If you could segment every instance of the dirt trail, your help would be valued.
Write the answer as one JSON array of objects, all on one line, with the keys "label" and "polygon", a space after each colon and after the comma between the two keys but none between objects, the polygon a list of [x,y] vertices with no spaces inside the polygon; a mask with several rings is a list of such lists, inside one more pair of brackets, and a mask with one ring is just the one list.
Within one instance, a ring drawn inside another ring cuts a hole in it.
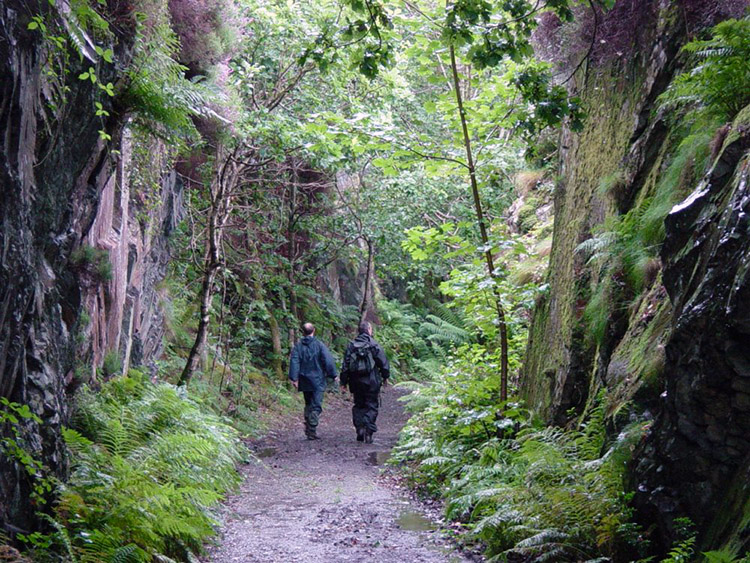
[{"label": "dirt trail", "polygon": [[203,560],[213,562],[304,563],[355,562],[429,563],[469,561],[442,537],[435,523],[426,518],[421,508],[408,500],[380,471],[406,419],[396,390],[388,387],[385,391],[373,444],[357,443],[351,421],[351,403],[338,394],[326,394],[317,442],[304,439],[301,411],[297,420],[252,447],[261,458],[260,462],[250,464],[245,468],[246,478],[239,492],[228,501],[219,545],[211,549]]}]

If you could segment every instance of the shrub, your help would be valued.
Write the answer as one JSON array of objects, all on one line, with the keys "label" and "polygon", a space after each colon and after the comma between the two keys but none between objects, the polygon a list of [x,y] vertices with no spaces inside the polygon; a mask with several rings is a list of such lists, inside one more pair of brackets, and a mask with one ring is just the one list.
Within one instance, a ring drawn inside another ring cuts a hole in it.
[{"label": "shrub", "polygon": [[747,86],[750,81],[750,17],[742,19],[725,21],[715,26],[709,39],[692,41],[683,47],[683,52],[688,55],[691,69],[678,77],[662,98],[666,104],[692,107],[697,106],[727,122],[750,103],[750,90]]},{"label": "shrub", "polygon": [[446,499],[446,517],[464,521],[471,531],[468,537],[483,540],[494,560],[553,561],[575,561],[611,556],[620,542],[639,542],[638,527],[629,522],[628,496],[624,495],[623,472],[632,447],[642,434],[643,426],[636,423],[611,443],[606,439],[603,397],[578,430],[540,429],[531,421],[529,413],[517,404],[501,404],[497,399],[497,378],[479,377],[475,370],[483,365],[493,366],[489,358],[473,358],[468,354],[460,361],[454,362],[433,385],[417,385],[409,400],[410,408],[417,411],[402,433],[402,441],[394,452],[393,461],[406,463],[410,479],[430,493]]},{"label": "shrub", "polygon": [[122,366],[119,354],[116,350],[110,350],[105,354],[101,369],[103,377],[108,378],[120,373],[121,373]]},{"label": "shrub", "polygon": [[421,315],[413,306],[390,300],[382,299],[377,301],[378,316],[381,322],[377,329],[376,337],[384,348],[389,359],[393,373],[397,378],[403,372],[414,376],[427,375],[419,368],[428,366],[422,366],[421,362],[428,360],[432,357],[435,350],[427,339],[423,338],[420,334]]},{"label": "shrub", "polygon": [[184,390],[165,384],[151,385],[140,377],[117,377],[104,384],[97,394],[87,390],[80,394],[73,429],[64,430],[64,437],[71,452],[73,470],[70,481],[62,490],[55,512],[59,528],[56,534],[65,537],[75,555],[82,561],[145,561],[173,559],[186,560],[190,552],[200,551],[203,540],[214,532],[215,519],[211,510],[226,491],[240,482],[234,466],[242,455],[235,430],[187,396]]},{"label": "shrub", "polygon": [[80,274],[84,274],[93,279],[95,283],[103,283],[112,280],[112,267],[107,250],[95,248],[89,245],[85,244],[73,251],[70,258],[70,262],[74,270]]}]

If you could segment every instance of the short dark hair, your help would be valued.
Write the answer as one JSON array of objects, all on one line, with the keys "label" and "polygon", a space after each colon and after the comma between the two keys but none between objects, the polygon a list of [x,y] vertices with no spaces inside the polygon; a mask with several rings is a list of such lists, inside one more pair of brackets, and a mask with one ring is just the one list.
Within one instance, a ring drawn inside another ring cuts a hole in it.
[{"label": "short dark hair", "polygon": [[305,336],[309,336],[313,334],[315,330],[315,328],[313,324],[308,322],[308,323],[303,324],[302,329],[303,335]]},{"label": "short dark hair", "polygon": [[372,327],[371,323],[367,321],[363,321],[359,324],[358,331],[360,334],[365,333],[369,333]]}]

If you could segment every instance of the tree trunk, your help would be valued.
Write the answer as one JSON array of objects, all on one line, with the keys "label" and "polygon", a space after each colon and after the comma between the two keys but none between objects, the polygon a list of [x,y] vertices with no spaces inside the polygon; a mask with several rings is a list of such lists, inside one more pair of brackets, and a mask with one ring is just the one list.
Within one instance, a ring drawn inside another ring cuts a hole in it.
[{"label": "tree trunk", "polygon": [[296,287],[296,273],[295,268],[297,247],[296,243],[295,230],[297,190],[297,185],[298,179],[296,163],[292,163],[292,179],[289,200],[289,205],[287,219],[287,241],[289,256],[289,267],[288,274],[290,311],[294,321],[289,330],[289,342],[290,348],[294,346],[296,339],[296,328],[300,321],[298,309]]},{"label": "tree trunk", "polygon": [[[450,45],[450,51],[451,65],[455,94],[461,123],[470,181],[476,214],[482,242],[485,248],[485,258],[490,276],[494,282],[499,278],[496,273],[485,220],[480,199],[475,166],[472,153],[471,145],[461,91],[454,46]],[[499,326],[501,350],[501,401],[507,400],[508,369],[508,343],[506,319],[497,284],[493,284],[493,290]]]},{"label": "tree trunk", "polygon": [[359,310],[360,316],[360,322],[366,320],[367,313],[372,304],[371,296],[372,288],[372,281],[374,273],[374,246],[371,240],[367,237],[363,237],[367,245],[368,252],[367,255],[367,263],[362,298]]},{"label": "tree trunk", "polygon": [[283,369],[283,352],[281,340],[281,331],[277,319],[265,302],[265,293],[259,281],[256,279],[254,283],[255,293],[255,298],[261,305],[268,318],[268,322],[271,335],[273,353],[272,366],[275,374],[280,381],[285,381]]},{"label": "tree trunk", "polygon": [[197,368],[204,350],[207,339],[210,320],[210,311],[214,288],[214,283],[221,264],[223,232],[232,210],[232,203],[233,193],[240,175],[240,168],[236,159],[238,148],[230,155],[223,155],[224,151],[219,147],[217,154],[218,169],[211,184],[211,204],[208,211],[207,224],[207,234],[204,257],[204,272],[200,295],[200,318],[197,330],[196,337],[177,385],[188,385]]},{"label": "tree trunk", "polygon": [[207,338],[210,319],[210,308],[213,295],[213,286],[219,266],[219,263],[211,263],[206,259],[203,281],[201,289],[200,298],[201,305],[200,310],[200,318],[195,339],[179,381],[178,385],[187,385],[197,369]]},{"label": "tree trunk", "polygon": [[276,318],[270,310],[268,310],[268,319],[272,340],[273,355],[272,366],[275,374],[280,381],[284,381],[285,379],[282,362],[283,354],[281,339],[281,334],[278,322]]}]

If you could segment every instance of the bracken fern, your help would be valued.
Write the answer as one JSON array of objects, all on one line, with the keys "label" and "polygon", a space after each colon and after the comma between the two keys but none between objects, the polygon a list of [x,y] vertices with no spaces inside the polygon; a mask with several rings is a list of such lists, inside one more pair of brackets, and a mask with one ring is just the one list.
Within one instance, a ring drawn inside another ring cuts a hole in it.
[{"label": "bracken fern", "polygon": [[68,529],[73,549],[82,562],[105,561],[137,562],[154,560],[185,560],[191,551],[199,551],[203,540],[214,532],[215,520],[212,510],[224,493],[240,481],[235,466],[242,454],[236,433],[230,426],[186,396],[185,391],[166,384],[154,385],[128,377],[120,377],[106,383],[98,394],[88,391],[81,394],[74,422],[76,429],[66,429],[64,436],[72,455],[73,471],[70,481],[62,491],[57,507],[57,517]]},{"label": "bracken fern", "polygon": [[[402,434],[402,442],[395,450],[394,459],[406,464],[411,479],[429,492],[442,495],[446,501],[446,517],[468,523],[472,536],[484,543],[492,560],[557,561],[593,561],[611,556],[617,542],[625,541],[620,532],[627,529],[629,513],[625,501],[622,475],[632,444],[640,436],[642,426],[634,426],[611,442],[606,439],[604,402],[600,397],[577,431],[553,427],[539,428],[534,426],[523,409],[498,403],[475,389],[472,394],[465,391],[469,381],[454,374],[444,385],[423,386],[419,391],[433,400],[418,400],[421,409],[411,420]],[[455,390],[456,386],[465,390],[459,399]],[[468,416],[471,412],[492,414]]]}]

